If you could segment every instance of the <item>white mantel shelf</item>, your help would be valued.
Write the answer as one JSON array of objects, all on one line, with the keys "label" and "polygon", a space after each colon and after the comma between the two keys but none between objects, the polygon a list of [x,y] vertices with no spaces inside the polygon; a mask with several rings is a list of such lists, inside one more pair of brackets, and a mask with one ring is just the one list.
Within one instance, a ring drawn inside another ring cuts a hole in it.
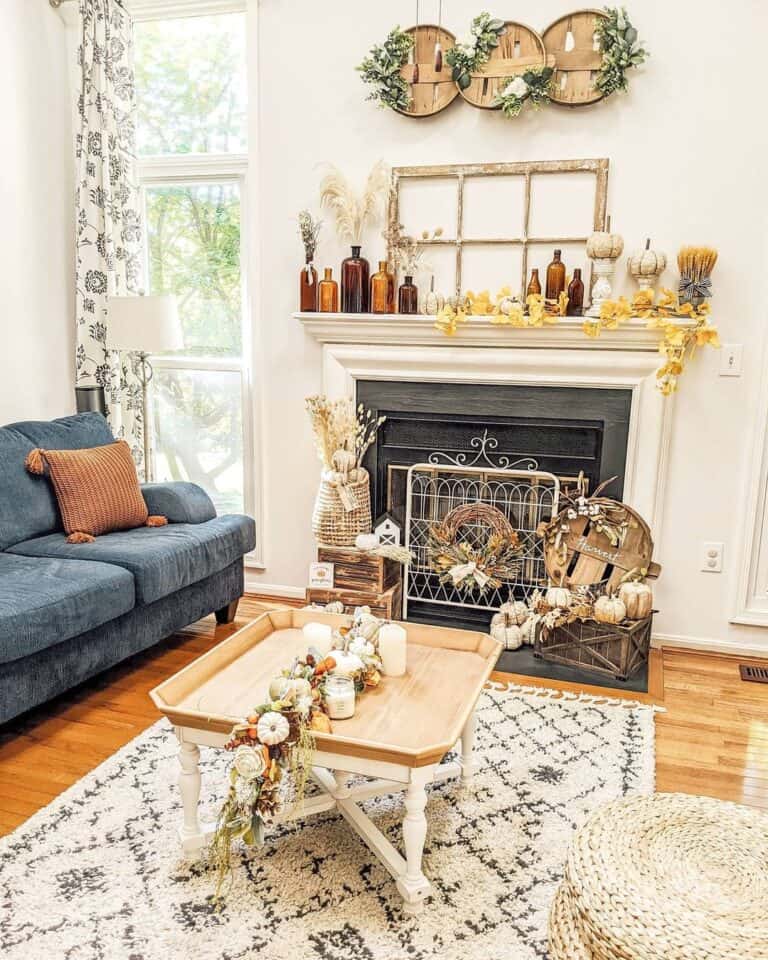
[{"label": "white mantel shelf", "polygon": [[658,352],[660,332],[647,329],[646,321],[634,317],[614,330],[603,330],[598,338],[587,337],[582,330],[583,317],[562,317],[555,323],[540,327],[519,328],[492,322],[490,318],[473,316],[459,326],[455,336],[447,336],[434,326],[434,317],[426,315],[322,313],[316,312],[297,312],[292,315],[302,323],[306,331],[322,344],[333,343],[377,344],[446,347],[533,348],[644,351]]}]

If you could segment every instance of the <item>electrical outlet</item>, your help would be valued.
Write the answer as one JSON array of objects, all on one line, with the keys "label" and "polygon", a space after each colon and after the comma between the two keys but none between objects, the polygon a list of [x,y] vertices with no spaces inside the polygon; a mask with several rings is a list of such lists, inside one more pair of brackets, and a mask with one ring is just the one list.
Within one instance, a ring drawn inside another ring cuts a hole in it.
[{"label": "electrical outlet", "polygon": [[721,349],[720,376],[736,377],[741,376],[742,370],[742,362],[743,344],[724,344]]},{"label": "electrical outlet", "polygon": [[721,573],[723,566],[723,556],[724,544],[721,542],[703,542],[701,546],[701,570],[706,572]]}]

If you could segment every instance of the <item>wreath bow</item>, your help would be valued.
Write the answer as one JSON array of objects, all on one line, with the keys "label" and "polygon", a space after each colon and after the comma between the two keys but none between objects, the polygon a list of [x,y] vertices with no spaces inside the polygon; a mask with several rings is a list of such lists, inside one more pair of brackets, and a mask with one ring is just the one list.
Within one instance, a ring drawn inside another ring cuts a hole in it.
[{"label": "wreath bow", "polygon": [[476,562],[471,561],[466,563],[454,565],[448,571],[454,586],[457,587],[465,580],[472,577],[482,591],[485,587],[491,578],[480,570]]}]

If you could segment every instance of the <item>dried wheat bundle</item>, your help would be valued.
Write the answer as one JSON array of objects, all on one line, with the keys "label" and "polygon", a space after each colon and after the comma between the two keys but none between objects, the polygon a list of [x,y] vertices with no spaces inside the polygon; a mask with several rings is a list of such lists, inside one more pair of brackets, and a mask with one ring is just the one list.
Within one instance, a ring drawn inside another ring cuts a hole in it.
[{"label": "dried wheat bundle", "polygon": [[327,171],[320,184],[320,204],[335,214],[337,235],[341,241],[346,241],[353,245],[361,245],[364,228],[373,224],[382,216],[384,201],[388,193],[389,175],[388,166],[382,161],[377,161],[367,179],[364,191],[361,195],[353,189],[347,179],[335,165],[327,164]]},{"label": "dried wheat bundle", "polygon": [[369,410],[365,410],[362,404],[356,409],[352,400],[348,399],[330,400],[324,396],[311,396],[306,399],[306,406],[315,436],[315,443],[319,458],[326,469],[331,470],[337,466],[334,462],[334,455],[341,450],[351,453],[355,465],[359,467],[367,450],[374,440],[378,429],[385,420],[385,416],[377,417]]},{"label": "dried wheat bundle", "polygon": [[710,276],[717,260],[718,254],[714,248],[704,247],[687,246],[680,249],[677,260],[681,275],[688,277],[696,282]]}]

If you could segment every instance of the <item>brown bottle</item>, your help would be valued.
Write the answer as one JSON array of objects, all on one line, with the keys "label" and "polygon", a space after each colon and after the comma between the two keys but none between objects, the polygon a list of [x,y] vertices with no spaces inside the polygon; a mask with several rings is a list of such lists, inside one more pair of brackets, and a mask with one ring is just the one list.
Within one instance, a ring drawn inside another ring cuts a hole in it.
[{"label": "brown bottle", "polygon": [[370,286],[370,312],[376,314],[390,314],[395,312],[395,282],[394,277],[388,270],[388,261],[379,261],[379,270],[371,277]]},{"label": "brown bottle", "polygon": [[574,268],[573,278],[568,288],[568,302],[566,312],[568,316],[581,316],[583,312],[584,290],[584,285],[581,276],[581,268]]},{"label": "brown bottle", "polygon": [[398,298],[398,312],[401,314],[418,314],[418,289],[413,283],[413,278],[410,276],[405,276],[405,282],[399,287]]},{"label": "brown bottle", "polygon": [[318,308],[320,312],[334,313],[338,311],[338,284],[332,278],[332,268],[326,267],[324,270],[324,279],[319,283],[318,292]]},{"label": "brown bottle", "polygon": [[534,295],[541,295],[541,285],[539,279],[539,272],[537,268],[531,270],[531,278],[527,288],[526,294],[527,296]]},{"label": "brown bottle", "polygon": [[554,249],[554,258],[547,268],[546,281],[546,298],[552,300],[557,300],[559,296],[565,289],[565,281],[566,275],[565,266],[561,260],[561,249]]},{"label": "brown bottle", "polygon": [[308,259],[300,274],[300,312],[315,312],[317,308],[318,285],[317,278],[317,272],[309,259]]},{"label": "brown bottle", "polygon": [[351,256],[342,261],[341,274],[341,289],[342,313],[368,313],[369,277],[369,262],[360,255],[361,247],[353,244]]}]

